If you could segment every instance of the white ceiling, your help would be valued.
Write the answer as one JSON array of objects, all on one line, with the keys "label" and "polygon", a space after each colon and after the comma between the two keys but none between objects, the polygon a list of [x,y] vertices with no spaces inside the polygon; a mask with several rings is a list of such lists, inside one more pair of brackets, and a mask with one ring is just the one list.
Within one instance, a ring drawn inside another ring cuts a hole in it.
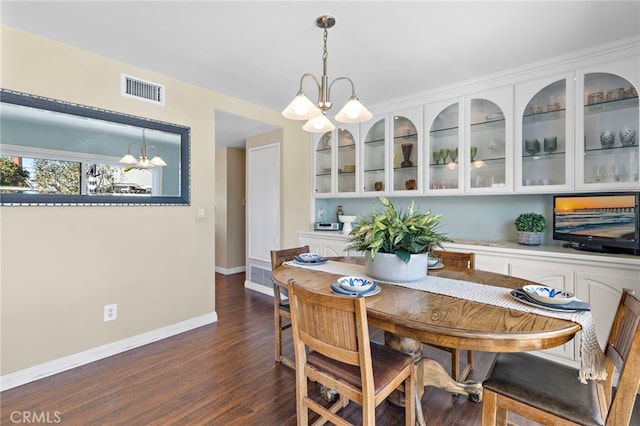
[{"label": "white ceiling", "polygon": [[[473,1],[469,2],[453,1],[186,1],[1,1],[0,5],[0,21],[4,24],[138,66],[276,110],[282,110],[297,92],[300,76],[306,72],[322,74],[322,30],[315,26],[316,17],[328,13],[336,17],[336,26],[328,31],[328,77],[348,76],[354,81],[359,99],[368,106],[414,95],[428,90],[640,34],[640,1]],[[274,127],[223,112],[216,115],[218,145],[231,145]],[[331,95],[336,111],[349,94],[346,84],[337,83]],[[315,94],[314,84],[307,80],[304,87],[310,98]]]}]

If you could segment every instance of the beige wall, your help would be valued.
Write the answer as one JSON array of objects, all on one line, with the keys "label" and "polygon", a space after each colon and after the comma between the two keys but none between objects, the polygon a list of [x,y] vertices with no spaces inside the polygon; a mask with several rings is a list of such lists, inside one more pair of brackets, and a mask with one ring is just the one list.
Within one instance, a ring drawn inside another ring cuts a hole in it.
[{"label": "beige wall", "polygon": [[[308,222],[310,208],[309,143],[298,122],[286,121],[279,113],[116,61],[3,26],[1,30],[1,86],[5,88],[179,124],[191,127],[191,205],[178,207],[0,207],[1,353],[3,375],[214,312],[214,271],[215,135],[214,111],[218,108],[282,127],[283,175],[285,214],[282,239],[288,245],[296,242],[296,231]],[[119,86],[121,73],[163,84],[166,90],[166,105],[160,106],[122,97]],[[103,305],[118,303],[118,320],[103,323]],[[207,217],[198,220],[198,207],[204,207]]]},{"label": "beige wall", "polygon": [[245,266],[245,206],[244,202],[245,196],[245,149],[235,148],[222,148],[216,150],[216,221],[215,225],[216,233],[215,244],[216,252],[215,267],[227,270]]}]

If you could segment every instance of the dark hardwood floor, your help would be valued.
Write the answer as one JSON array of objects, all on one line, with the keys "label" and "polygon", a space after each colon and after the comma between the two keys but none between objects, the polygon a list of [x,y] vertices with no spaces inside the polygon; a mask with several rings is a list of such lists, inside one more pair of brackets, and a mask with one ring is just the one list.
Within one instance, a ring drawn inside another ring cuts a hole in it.
[{"label": "dark hardwood floor", "polygon": [[[216,309],[219,318],[218,322],[65,372],[2,392],[0,424],[27,423],[22,416],[26,413],[32,418],[47,419],[63,425],[296,425],[294,371],[273,361],[273,311],[272,298],[243,287],[244,273],[229,276],[216,275]],[[428,425],[480,425],[481,404],[428,387],[422,399],[422,406]],[[379,425],[404,425],[404,410],[385,401],[377,410]],[[472,373],[472,379],[481,380],[486,373],[492,358],[492,354],[476,353],[476,368]],[[425,353],[443,363],[448,368],[449,354],[426,346]],[[345,411],[351,421],[359,423],[358,405],[352,404]],[[372,339],[382,341],[381,331],[372,330]],[[317,389],[311,385],[311,390],[317,395]],[[290,336],[286,343],[290,349]]]}]

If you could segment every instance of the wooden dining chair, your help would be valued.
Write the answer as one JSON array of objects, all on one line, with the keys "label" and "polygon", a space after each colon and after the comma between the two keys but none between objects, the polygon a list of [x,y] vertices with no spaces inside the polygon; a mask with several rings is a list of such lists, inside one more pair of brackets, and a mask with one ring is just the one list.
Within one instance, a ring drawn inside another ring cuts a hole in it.
[{"label": "wooden dining chair", "polygon": [[[439,258],[440,262],[445,266],[471,270],[475,269],[475,253],[471,252],[454,252],[438,250],[434,250],[432,254]],[[456,348],[450,348],[442,346],[429,344],[429,345],[451,353],[451,375],[454,380],[458,382],[466,380],[473,369],[473,352],[467,349],[467,362],[464,369],[460,371],[460,350]]]},{"label": "wooden dining chair", "polygon": [[[283,341],[282,332],[291,327],[291,322],[290,308],[287,296],[287,287],[278,284],[272,279],[273,284],[274,302],[274,333],[275,355],[275,360],[291,368],[295,368],[293,360],[283,355],[282,343]],[[304,246],[271,251],[271,269],[273,270],[287,261],[291,261],[293,257],[300,254],[309,252],[309,245]]]},{"label": "wooden dining chair", "polygon": [[[629,425],[640,382],[640,299],[629,290],[624,290],[616,312],[609,336],[604,350],[607,379],[600,381],[589,380],[587,385],[578,382],[578,370],[574,368],[526,353],[499,354],[492,370],[483,384],[482,425],[507,425],[507,411],[543,424],[564,425],[597,425],[618,426]],[[619,377],[615,392],[612,385],[616,369]]]},{"label": "wooden dining chair", "polygon": [[448,266],[472,270],[475,269],[475,253],[471,252],[455,252],[440,250],[434,250],[433,255],[439,259],[443,265]]},{"label": "wooden dining chair", "polygon": [[[337,414],[352,401],[362,407],[362,425],[376,425],[375,416],[376,407],[386,399],[394,390],[399,389],[405,391],[405,425],[414,426],[416,417],[416,376],[413,358],[409,355],[370,340],[365,302],[365,298],[324,294],[307,289],[290,280],[288,285],[292,318],[296,373],[296,405],[298,425],[308,425],[309,409],[321,416],[315,424],[323,424],[328,421],[338,425],[350,425]],[[339,399],[327,408],[308,396],[308,379],[334,390],[339,394]]]}]

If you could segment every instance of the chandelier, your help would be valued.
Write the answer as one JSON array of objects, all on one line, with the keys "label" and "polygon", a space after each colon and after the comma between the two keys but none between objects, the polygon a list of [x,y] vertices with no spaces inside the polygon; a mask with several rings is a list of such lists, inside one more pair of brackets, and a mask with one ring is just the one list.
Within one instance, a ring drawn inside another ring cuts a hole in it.
[{"label": "chandelier", "polygon": [[[166,162],[158,155],[158,151],[156,147],[152,145],[147,147],[146,142],[145,133],[146,129],[143,129],[142,134],[142,145],[132,144],[129,146],[128,153],[119,160],[119,163],[124,164],[134,165],[139,168],[149,168],[167,166]],[[140,156],[138,160],[131,154],[131,150],[135,145],[140,151]],[[157,154],[151,159],[148,158],[148,151],[153,148]]]},{"label": "chandelier", "polygon": [[[328,29],[335,25],[335,17],[328,15],[322,15],[316,19],[316,25],[323,29],[323,72],[320,81],[311,73],[304,73],[300,80],[300,88],[294,100],[282,111],[282,115],[286,118],[294,120],[308,120],[303,127],[304,131],[319,133],[335,130],[335,125],[326,117],[326,113],[332,106],[330,95],[332,85],[339,80],[347,80],[351,86],[352,94],[348,101],[335,117],[336,121],[344,123],[358,123],[366,121],[372,118],[372,114],[362,105],[356,96],[353,81],[347,77],[338,77],[329,83],[327,72],[327,43]],[[312,78],[318,89],[318,99],[317,104],[313,104],[305,95],[302,88],[305,77]]]}]

